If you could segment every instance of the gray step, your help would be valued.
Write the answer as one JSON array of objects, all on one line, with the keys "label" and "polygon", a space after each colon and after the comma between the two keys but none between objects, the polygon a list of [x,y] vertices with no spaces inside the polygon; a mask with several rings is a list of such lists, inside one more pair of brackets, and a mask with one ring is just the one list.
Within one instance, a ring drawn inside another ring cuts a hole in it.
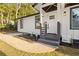
[{"label": "gray step", "polygon": [[40,33],[44,33],[46,32],[42,32]]},{"label": "gray step", "polygon": [[58,41],[54,41],[43,39],[40,38],[38,41],[43,43],[52,45],[56,46],[60,46],[59,45],[60,42]]},{"label": "gray step", "polygon": [[42,30],[40,31],[44,31],[46,30]]},{"label": "gray step", "polygon": [[45,34],[43,34],[41,35],[40,36],[41,39],[45,39]]},{"label": "gray step", "polygon": [[43,30],[45,30],[45,28],[40,29]]},{"label": "gray step", "polygon": [[46,40],[50,40],[53,41],[51,40],[55,41],[59,41],[59,39],[58,38],[54,39],[56,38],[45,37]]},{"label": "gray step", "polygon": [[45,34],[45,32],[41,32],[41,34]]},{"label": "gray step", "polygon": [[44,32],[46,31],[42,31],[40,32]]},{"label": "gray step", "polygon": [[40,32],[44,32],[46,31],[42,31]]},{"label": "gray step", "polygon": [[59,41],[58,35],[56,34],[46,34],[45,37],[46,39],[55,41]]},{"label": "gray step", "polygon": [[41,32],[41,34],[45,34],[45,32]]},{"label": "gray step", "polygon": [[46,27],[41,27],[41,29],[45,28]]},{"label": "gray step", "polygon": [[45,28],[42,28],[42,30],[45,30]]}]

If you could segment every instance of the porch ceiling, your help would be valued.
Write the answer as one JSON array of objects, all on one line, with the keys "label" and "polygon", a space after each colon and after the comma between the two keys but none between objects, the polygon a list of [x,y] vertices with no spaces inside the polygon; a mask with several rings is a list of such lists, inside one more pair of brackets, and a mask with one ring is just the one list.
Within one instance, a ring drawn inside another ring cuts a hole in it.
[{"label": "porch ceiling", "polygon": [[48,12],[57,10],[57,3],[51,5],[49,5],[45,7],[41,8],[46,12]]},{"label": "porch ceiling", "polygon": [[66,3],[65,6],[65,8],[71,6],[79,4],[79,3]]}]

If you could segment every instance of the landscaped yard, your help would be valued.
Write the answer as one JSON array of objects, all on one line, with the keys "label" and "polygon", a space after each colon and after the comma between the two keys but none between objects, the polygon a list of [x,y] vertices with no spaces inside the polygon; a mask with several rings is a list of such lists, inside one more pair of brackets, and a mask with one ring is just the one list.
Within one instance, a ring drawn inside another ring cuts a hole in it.
[{"label": "landscaped yard", "polygon": [[4,42],[0,40],[0,55],[4,55],[5,57],[5,55],[10,56],[57,56],[70,55],[79,55],[79,49],[70,48],[70,47],[61,46],[56,50],[53,52],[52,51],[47,53],[30,53],[22,51],[19,50],[15,48]]}]

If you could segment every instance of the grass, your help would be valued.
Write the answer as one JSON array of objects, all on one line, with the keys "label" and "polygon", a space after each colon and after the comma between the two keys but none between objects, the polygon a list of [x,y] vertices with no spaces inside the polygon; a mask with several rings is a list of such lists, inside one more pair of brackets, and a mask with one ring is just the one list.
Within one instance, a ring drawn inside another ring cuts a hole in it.
[{"label": "grass", "polygon": [[[0,51],[4,52],[5,55],[12,56],[47,56],[58,55],[62,55],[64,54],[59,54],[56,52],[43,53],[30,53],[22,51],[19,50],[11,46],[4,42],[0,40]],[[0,54],[0,55],[4,55],[2,54]]]},{"label": "grass", "polygon": [[15,48],[4,42],[0,40],[0,55],[3,56],[58,56],[71,55],[79,55],[79,49],[76,49],[68,47],[60,46],[60,48],[59,48],[53,52],[52,51],[47,53],[30,53],[19,50]]}]

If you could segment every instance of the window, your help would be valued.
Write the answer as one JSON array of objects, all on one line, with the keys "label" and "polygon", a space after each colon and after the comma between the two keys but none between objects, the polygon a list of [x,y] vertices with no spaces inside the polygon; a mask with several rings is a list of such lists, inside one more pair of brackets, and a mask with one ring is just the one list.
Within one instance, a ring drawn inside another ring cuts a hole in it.
[{"label": "window", "polygon": [[79,7],[73,7],[75,8],[71,8],[70,11],[70,28],[75,30],[79,30]]},{"label": "window", "polygon": [[55,15],[51,15],[53,16],[49,16],[50,21],[51,19],[55,19]]},{"label": "window", "polygon": [[21,19],[20,22],[20,27],[22,30],[23,26],[23,19]]},{"label": "window", "polygon": [[35,29],[40,29],[40,15],[36,15],[35,18]]}]

